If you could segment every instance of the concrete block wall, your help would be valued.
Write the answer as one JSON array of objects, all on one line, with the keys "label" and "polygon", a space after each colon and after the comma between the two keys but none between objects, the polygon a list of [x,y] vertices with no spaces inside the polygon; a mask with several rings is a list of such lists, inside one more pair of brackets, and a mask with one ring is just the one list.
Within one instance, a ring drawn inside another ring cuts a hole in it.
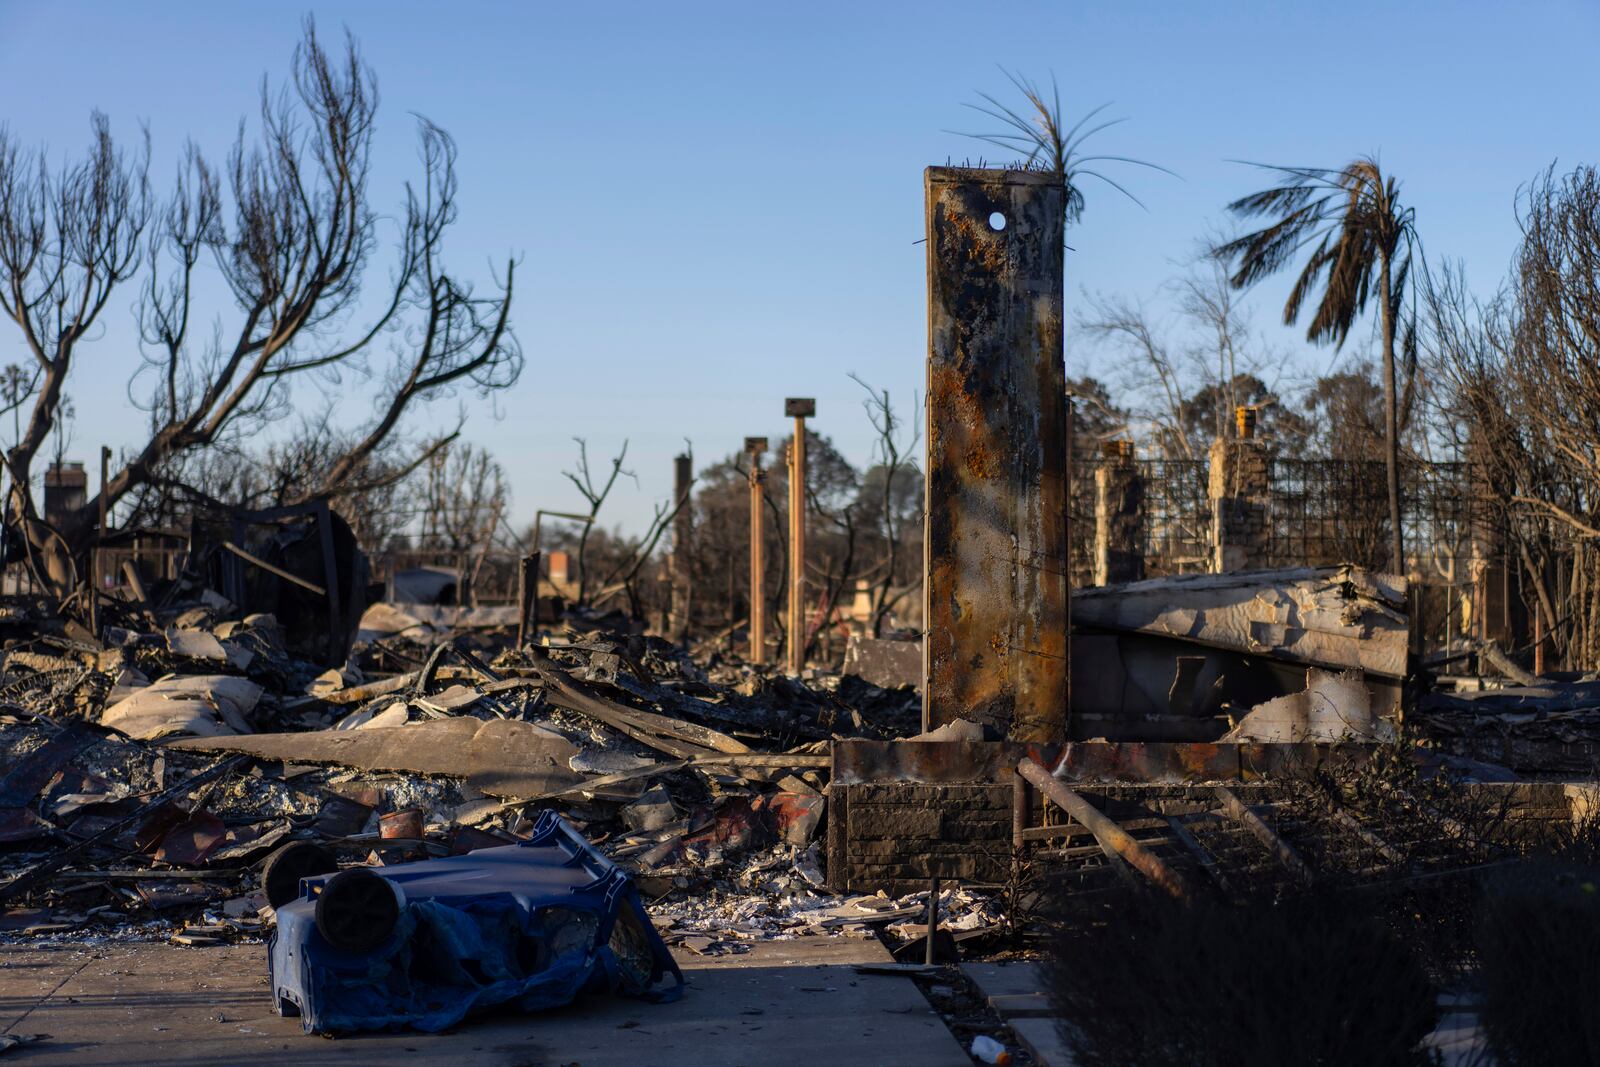
[{"label": "concrete block wall", "polygon": [[899,782],[831,786],[829,791],[830,827],[828,879],[835,888],[850,892],[886,892],[893,896],[926,889],[929,878],[957,879],[969,883],[1003,884],[1009,876],[1013,787],[1009,784],[935,785]]}]

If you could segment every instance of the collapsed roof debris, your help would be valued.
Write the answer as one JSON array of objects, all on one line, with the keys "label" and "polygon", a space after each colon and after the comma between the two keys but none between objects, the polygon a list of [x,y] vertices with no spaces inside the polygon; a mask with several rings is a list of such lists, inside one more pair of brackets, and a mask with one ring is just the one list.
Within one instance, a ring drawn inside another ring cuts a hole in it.
[{"label": "collapsed roof debris", "polygon": [[1076,591],[1071,609],[1075,628],[1072,736],[1132,740],[1217,741],[1229,724],[1257,705],[1306,690],[1309,670],[1348,672],[1368,690],[1371,717],[1398,721],[1407,664],[1409,632],[1405,580],[1345,566],[1162,578]]}]

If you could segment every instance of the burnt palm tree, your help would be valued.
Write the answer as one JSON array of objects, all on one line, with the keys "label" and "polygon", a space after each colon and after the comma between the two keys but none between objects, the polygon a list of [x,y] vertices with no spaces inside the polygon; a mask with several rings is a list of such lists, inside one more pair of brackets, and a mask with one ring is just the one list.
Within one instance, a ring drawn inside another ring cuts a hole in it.
[{"label": "burnt palm tree", "polygon": [[[1400,203],[1398,181],[1384,175],[1375,159],[1363,156],[1341,169],[1266,167],[1282,178],[1275,186],[1231,202],[1228,210],[1243,218],[1269,218],[1268,225],[1220,246],[1215,253],[1232,267],[1231,285],[1242,289],[1292,264],[1308,246],[1311,251],[1284,307],[1284,323],[1293,325],[1309,298],[1317,301],[1307,332],[1308,341],[1341,346],[1370,301],[1377,302],[1382,345],[1387,488],[1393,568],[1405,568],[1399,480],[1399,432],[1409,415],[1416,371],[1415,308],[1405,311],[1413,252],[1419,250],[1413,210]],[[1396,396],[1397,333],[1405,372],[1405,397]]]},{"label": "burnt palm tree", "polygon": [[1082,187],[1085,179],[1094,178],[1108,185],[1142,207],[1143,203],[1121,184],[1104,173],[1104,163],[1130,164],[1172,174],[1166,167],[1120,155],[1085,155],[1084,142],[1094,135],[1125,120],[1099,118],[1109,105],[1099,105],[1069,127],[1064,123],[1058,85],[1052,76],[1049,96],[1030,80],[1001,68],[1023,99],[1018,107],[1009,107],[987,92],[977,94],[983,103],[963,105],[1004,125],[999,132],[961,134],[1021,154],[1024,167],[1058,175],[1066,191],[1066,221],[1073,224],[1081,219],[1085,204]]}]

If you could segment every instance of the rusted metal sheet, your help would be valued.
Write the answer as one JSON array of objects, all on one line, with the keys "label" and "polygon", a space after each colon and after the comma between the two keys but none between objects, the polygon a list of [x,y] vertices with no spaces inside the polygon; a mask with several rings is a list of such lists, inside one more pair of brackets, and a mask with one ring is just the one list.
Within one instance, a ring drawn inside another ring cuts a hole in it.
[{"label": "rusted metal sheet", "polygon": [[1058,178],[1043,173],[961,168],[928,168],[925,177],[930,341],[927,371],[926,641],[924,718],[931,729],[960,717],[992,725],[1015,740],[1045,743],[1063,740],[1067,702],[1067,615],[1064,459],[1066,420],[1062,325],[1064,191]]},{"label": "rusted metal sheet", "polygon": [[1083,783],[1183,784],[1252,781],[1297,773],[1334,763],[1354,766],[1367,758],[1375,746],[1345,743],[1335,744],[1167,743],[1074,742],[1061,745],[979,741],[881,741],[852,739],[833,742],[832,781],[837,784],[860,784],[897,781],[925,783],[1001,783],[1011,777],[1019,760],[1029,758],[1065,781]]}]

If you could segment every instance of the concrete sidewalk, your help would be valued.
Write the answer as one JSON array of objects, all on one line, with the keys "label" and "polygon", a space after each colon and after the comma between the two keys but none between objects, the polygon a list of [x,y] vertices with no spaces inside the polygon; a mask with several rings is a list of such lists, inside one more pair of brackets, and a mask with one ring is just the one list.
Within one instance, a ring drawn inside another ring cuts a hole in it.
[{"label": "concrete sidewalk", "polygon": [[304,1036],[297,1020],[280,1018],[272,1012],[263,946],[188,948],[159,944],[36,947],[0,946],[0,1034],[49,1033],[48,1040],[10,1052],[5,1062],[23,1065],[171,1064],[198,1067],[258,1063],[307,1065],[391,1062],[501,1067],[780,1067],[843,1063],[914,1067],[965,1067],[971,1062],[910,979],[856,974],[851,965],[890,958],[878,942],[846,937],[758,943],[749,954],[725,957],[680,956],[690,984],[682,1000],[664,1006],[617,998],[590,998],[567,1008],[539,1014],[495,1014],[467,1022],[448,1034],[428,1035],[411,1032],[330,1039]]}]

